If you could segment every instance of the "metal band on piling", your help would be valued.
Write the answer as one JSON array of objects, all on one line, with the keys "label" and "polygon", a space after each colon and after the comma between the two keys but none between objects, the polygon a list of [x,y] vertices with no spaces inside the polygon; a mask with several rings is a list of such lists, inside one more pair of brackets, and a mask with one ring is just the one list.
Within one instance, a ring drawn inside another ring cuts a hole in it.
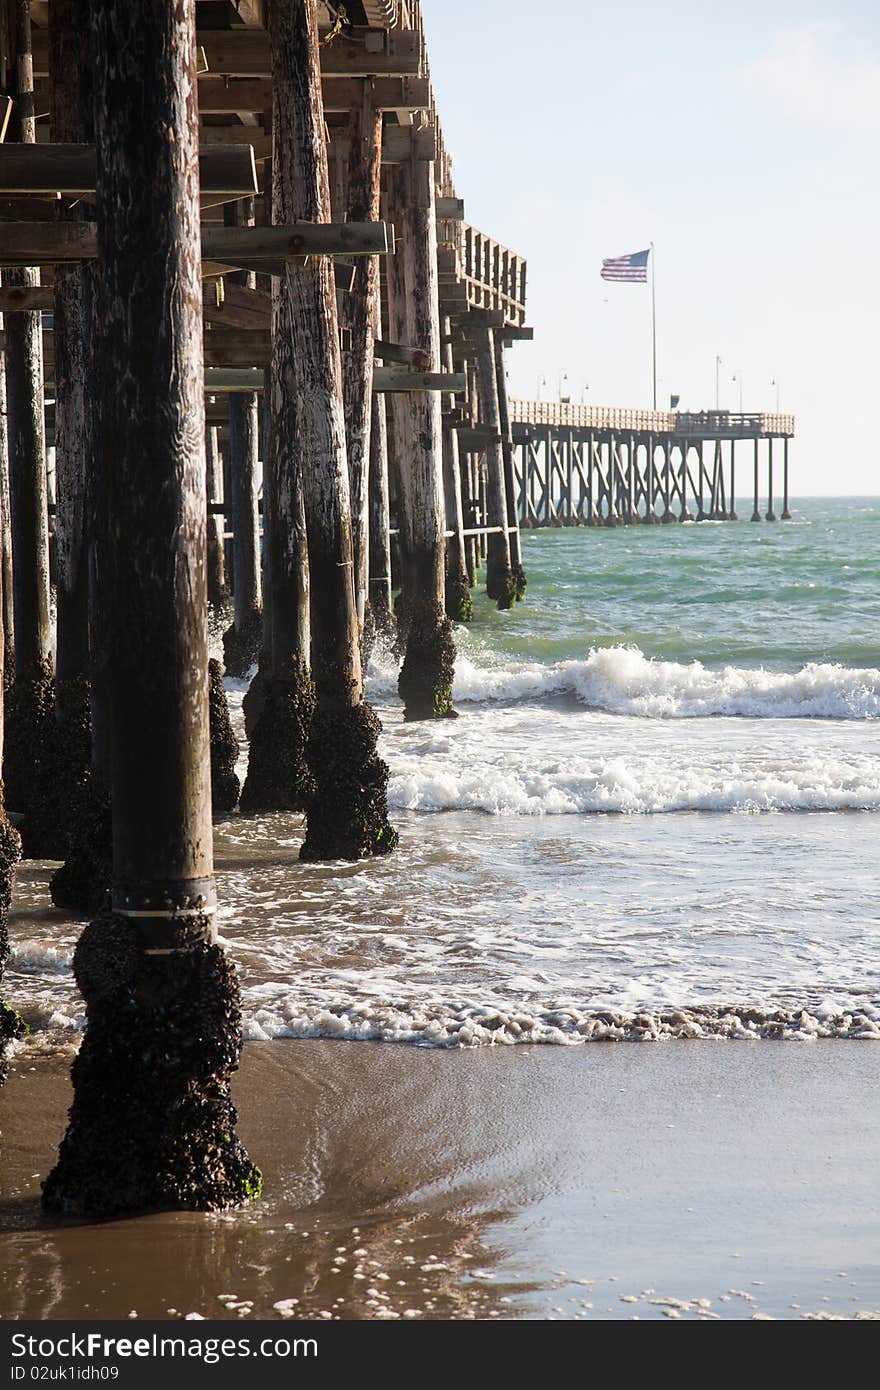
[{"label": "metal band on piling", "polygon": [[201,943],[216,943],[216,929],[213,921],[217,905],[216,886],[213,877],[156,881],[151,883],[115,884],[112,893],[112,909],[115,914],[127,918],[135,929],[146,955],[162,955],[192,949]]}]

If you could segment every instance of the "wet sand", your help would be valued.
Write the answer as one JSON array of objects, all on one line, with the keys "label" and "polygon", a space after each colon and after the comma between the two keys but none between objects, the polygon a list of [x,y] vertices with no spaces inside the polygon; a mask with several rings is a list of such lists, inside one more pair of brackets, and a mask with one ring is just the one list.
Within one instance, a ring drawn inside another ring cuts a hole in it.
[{"label": "wet sand", "polygon": [[880,1191],[876,1161],[880,1138],[876,1050],[866,1043],[665,1043],[436,1051],[390,1045],[308,1041],[247,1044],[236,1089],[243,1138],[266,1175],[266,1198],[250,1210],[216,1216],[168,1214],[102,1224],[51,1226],[38,1215],[39,1182],[53,1161],[69,1101],[68,1060],[18,1057],[0,1100],[0,1316],[44,1319],[203,1317],[646,1318],[855,1316],[880,1311]]}]

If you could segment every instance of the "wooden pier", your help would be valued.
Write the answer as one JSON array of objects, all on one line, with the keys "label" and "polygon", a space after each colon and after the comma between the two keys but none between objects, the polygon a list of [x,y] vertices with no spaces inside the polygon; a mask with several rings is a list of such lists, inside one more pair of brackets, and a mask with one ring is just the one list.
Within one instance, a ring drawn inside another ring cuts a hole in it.
[{"label": "wooden pier", "polygon": [[[435,102],[419,0],[0,0],[0,672],[6,659],[5,790],[28,856],[64,860],[49,885],[54,905],[92,917],[73,959],[87,1014],[69,1130],[43,1194],[47,1209],[64,1215],[108,1217],[152,1207],[222,1208],[258,1194],[261,1177],[238,1142],[228,1088],[240,1038],[236,976],[216,936],[212,817],[234,807],[236,749],[218,663],[208,661],[208,607],[228,624],[223,645],[228,670],[242,676],[259,663],[244,702],[250,757],[239,813],[304,812],[303,860],[357,860],[394,851],[377,719],[364,695],[364,654],[378,633],[392,637],[402,657],[398,688],[408,720],[453,716],[454,621],[467,621],[482,561],[489,598],[506,609],[526,595],[519,527],[732,516],[734,444],[753,440],[757,518],[759,449],[769,448],[769,518],[773,518],[773,446],[782,440],[783,517],[787,516],[789,417],[614,412],[510,400],[505,351],[528,337],[525,259],[467,221]],[[6,956],[5,915],[19,845],[0,796],[0,977]],[[0,1001],[0,1057],[18,1025]]]},{"label": "wooden pier", "polygon": [[[504,348],[531,333],[525,325],[526,261],[467,221],[438,116],[418,0],[0,0],[0,404],[1,654],[8,658],[4,775],[27,855],[63,859],[49,886],[55,906],[93,915],[73,962],[88,1014],[69,1129],[43,1195],[50,1211],[99,1217],[155,1206],[221,1207],[257,1195],[261,1179],[236,1139],[228,1089],[238,1044],[237,983],[216,936],[211,817],[235,806],[235,746],[218,665],[208,660],[208,606],[231,622],[223,637],[227,668],[242,676],[259,660],[244,706],[251,754],[240,814],[301,810],[306,820],[300,859],[353,860],[394,851],[377,719],[364,696],[363,651],[388,628],[403,656],[398,686],[408,719],[452,715],[453,620],[467,620],[480,560],[487,559],[487,589],[502,608],[523,597]],[[5,912],[19,842],[0,801],[0,974],[6,957]],[[18,1023],[0,1008],[0,1058]],[[55,588],[58,644],[52,647],[50,589]],[[391,607],[392,562],[401,599]]]},{"label": "wooden pier", "polygon": [[[789,520],[789,443],[794,434],[794,417],[788,414],[642,411],[514,399],[512,427],[518,520],[522,527],[644,524],[710,520],[736,520],[735,496],[752,493],[751,521],[776,521],[778,501],[782,520]],[[780,494],[774,493],[774,448],[781,463]]]}]

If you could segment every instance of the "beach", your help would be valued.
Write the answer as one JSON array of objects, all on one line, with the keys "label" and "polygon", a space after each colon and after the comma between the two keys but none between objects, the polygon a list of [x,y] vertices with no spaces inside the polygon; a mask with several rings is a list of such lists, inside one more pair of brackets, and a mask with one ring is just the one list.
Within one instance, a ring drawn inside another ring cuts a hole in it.
[{"label": "beach", "polygon": [[[396,660],[380,647],[369,662],[368,691],[381,717],[398,850],[364,863],[300,864],[301,816],[223,817],[214,825],[219,934],[240,975],[245,1046],[235,1089],[244,1143],[267,1177],[263,1202],[222,1216],[159,1215],[95,1226],[50,1227],[38,1215],[38,1193],[64,1130],[69,1065],[85,1022],[70,963],[83,922],[51,908],[46,891],[53,865],[29,860],[17,870],[4,992],[31,1026],[0,1097],[0,1313],[5,1318],[213,1318],[711,1318],[865,1316],[880,1309],[877,1062],[880,1037],[880,934],[876,911],[876,815],[880,807],[880,671],[876,664],[875,536],[880,504],[870,499],[805,502],[785,527],[692,526],[526,535],[529,601],[502,615],[481,598],[470,629],[457,628],[456,721],[405,724],[395,692]],[[227,681],[233,719],[241,735],[244,682]]]},{"label": "beach", "polygon": [[704,1042],[438,1051],[389,1045],[297,1041],[246,1045],[235,1088],[244,1142],[265,1171],[265,1198],[250,1209],[217,1215],[163,1214],[102,1224],[53,1225],[38,1214],[39,1177],[52,1163],[69,1095],[66,1066],[58,1059],[18,1060],[2,1099],[4,1163],[0,1180],[0,1314],[4,1319],[247,1318],[791,1319],[880,1315],[876,1154],[880,1137],[874,1048],[830,1040],[809,1044]]}]

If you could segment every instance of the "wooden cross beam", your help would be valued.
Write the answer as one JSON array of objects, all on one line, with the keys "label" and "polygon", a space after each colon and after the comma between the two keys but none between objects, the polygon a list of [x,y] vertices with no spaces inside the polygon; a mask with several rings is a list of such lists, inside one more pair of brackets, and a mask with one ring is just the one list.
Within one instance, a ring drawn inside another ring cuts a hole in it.
[{"label": "wooden cross beam", "polygon": [[394,233],[390,224],[382,222],[313,223],[301,222],[289,226],[247,227],[206,226],[202,228],[203,255],[207,258],[238,264],[237,256],[245,255],[250,259],[288,259],[311,255],[327,254],[347,256],[392,254],[394,250]]},{"label": "wooden cross beam", "polygon": [[[312,255],[384,255],[393,252],[393,229],[386,223],[303,223],[282,227],[230,227],[206,225],[202,228],[202,260],[224,266],[248,268],[257,266],[268,272],[277,263]],[[93,223],[22,223],[3,223],[0,241],[0,266],[32,266],[97,259],[97,229]]]},{"label": "wooden cross beam", "polygon": [[0,193],[0,223],[7,221],[57,221],[59,216],[60,194],[56,193],[33,195],[5,196]]},{"label": "wooden cross beam", "polygon": [[[437,391],[447,393],[463,393],[467,390],[465,373],[406,372],[389,368],[375,368],[373,388],[376,393],[392,392]],[[205,394],[224,394],[264,390],[264,370],[207,367],[205,371]]]},{"label": "wooden cross beam", "polygon": [[[438,142],[435,128],[431,126],[417,128],[391,124],[384,126],[381,159],[382,166],[406,163],[413,159],[425,161],[437,160],[438,154]],[[215,144],[243,143],[252,146],[255,162],[260,163],[272,157],[272,136],[258,128],[241,126],[204,126],[200,127],[201,149],[205,149]],[[343,146],[347,151],[347,133],[330,129],[327,153],[332,155],[336,141],[342,140]]]},{"label": "wooden cross beam", "polygon": [[373,376],[373,390],[377,393],[435,391],[460,394],[467,391],[466,373],[404,371],[394,368],[376,367]]},{"label": "wooden cross beam", "polygon": [[54,288],[50,286],[26,287],[10,287],[2,286],[0,290],[0,312],[4,313],[33,311],[50,312],[54,309]]},{"label": "wooden cross beam", "polygon": [[[386,125],[383,130],[382,165],[406,163],[413,159],[423,161],[436,160],[438,151],[438,141],[435,127],[431,125],[419,128],[396,125]],[[342,139],[347,149],[347,134],[331,131],[328,152],[332,155],[336,139]]]},{"label": "wooden cross beam", "polygon": [[[206,76],[199,80],[198,97],[200,115],[230,113],[242,111],[270,113],[272,109],[272,84],[269,78],[234,78]],[[426,77],[374,77],[370,96],[373,107],[378,110],[420,110],[430,108],[430,83]],[[347,112],[363,102],[365,78],[329,77],[322,82],[324,114]]]},{"label": "wooden cross beam", "polygon": [[488,426],[453,426],[457,430],[459,449],[467,453],[478,453],[490,446],[502,444],[502,435]]},{"label": "wooden cross beam", "polygon": [[222,395],[245,392],[261,392],[264,388],[265,374],[263,370],[238,369],[222,368],[218,369],[206,368],[204,375],[204,388],[206,395]]},{"label": "wooden cross beam", "polygon": [[384,362],[401,363],[425,372],[430,366],[430,357],[428,353],[421,349],[377,339],[375,345],[375,356]]},{"label": "wooden cross beam", "polygon": [[[324,77],[418,76],[421,70],[421,38],[417,30],[360,30],[357,41],[340,38],[320,49],[321,71]],[[202,81],[206,75],[229,77],[271,77],[271,53],[268,33],[264,29],[242,28],[233,30],[198,30],[196,41],[207,66],[205,74],[199,74]],[[48,76],[48,31],[34,29],[33,36],[34,76]]]},{"label": "wooden cross beam", "polygon": [[269,331],[249,329],[232,332],[212,331],[205,333],[203,341],[204,365],[210,368],[238,367],[248,368],[253,367],[268,368],[271,360],[271,344]]},{"label": "wooden cross beam", "polygon": [[480,329],[490,328],[495,329],[505,329],[506,319],[504,311],[499,309],[485,309],[473,307],[469,310],[467,317],[459,321],[458,327],[463,334]]},{"label": "wooden cross beam", "polygon": [[[79,195],[94,193],[96,184],[96,154],[94,145],[54,144],[16,144],[0,144],[0,191],[17,194],[61,193]],[[214,144],[202,146],[199,158],[201,192],[203,196],[245,197],[259,191],[253,151],[249,144]]]},{"label": "wooden cross beam", "polygon": [[203,284],[203,316],[205,321],[227,329],[260,329],[268,331],[271,320],[271,296],[258,290],[226,282],[223,278]]},{"label": "wooden cross beam", "polygon": [[[221,283],[203,285],[203,318],[210,327],[204,335],[204,363],[206,367],[235,369],[268,368],[271,357],[271,299],[268,295],[236,285],[225,285]],[[411,371],[384,371],[382,379],[391,384],[377,389],[390,390],[443,389],[452,392],[463,390],[464,375],[453,377],[427,371],[428,355],[420,350],[376,340],[375,356],[384,362],[395,361],[410,367]],[[0,296],[29,296],[25,304],[11,298],[13,311],[25,308],[53,309],[53,288],[43,286],[38,290],[0,290]],[[54,332],[45,328],[42,336],[45,367],[51,370],[54,365]],[[5,348],[5,335],[0,329],[0,352]],[[436,378],[442,387],[422,384]],[[6,298],[0,297],[0,308],[6,308]],[[343,351],[348,350],[346,340],[342,339]]]},{"label": "wooden cross beam", "polygon": [[464,205],[464,200],[456,197],[438,197],[436,201],[436,213],[438,220],[455,221],[464,221],[465,216]]}]

